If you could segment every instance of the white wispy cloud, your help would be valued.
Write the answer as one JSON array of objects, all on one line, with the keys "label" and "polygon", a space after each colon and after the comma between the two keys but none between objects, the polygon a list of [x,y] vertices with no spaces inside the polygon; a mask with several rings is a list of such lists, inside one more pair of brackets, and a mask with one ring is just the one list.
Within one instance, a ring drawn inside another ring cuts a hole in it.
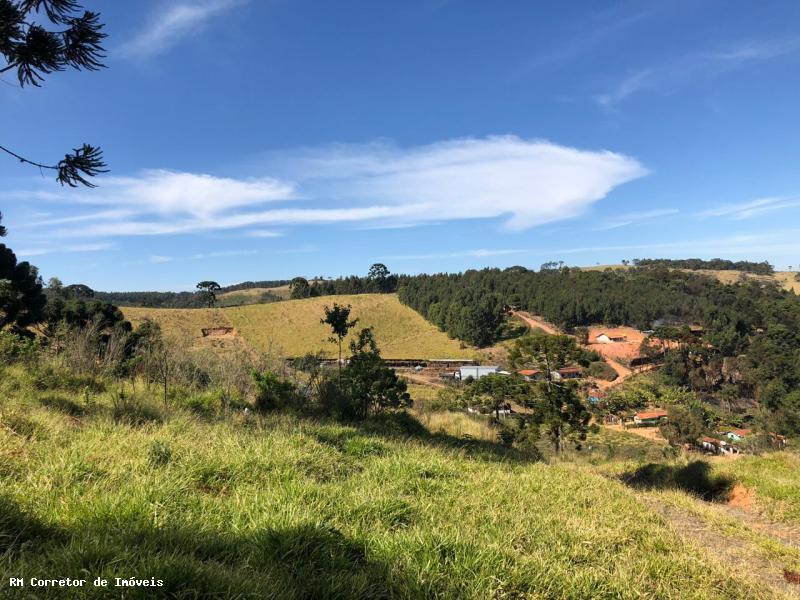
[{"label": "white wispy cloud", "polygon": [[[504,226],[514,231],[577,216],[618,186],[648,173],[634,158],[612,152],[579,150],[539,140],[525,140],[512,135],[477,139],[461,139],[402,149],[385,142],[356,146],[335,146],[274,154],[253,169],[273,174],[247,180],[162,170],[148,171],[133,177],[104,178],[100,188],[83,192],[48,192],[38,197],[54,203],[111,206],[120,214],[111,214],[109,209],[68,217],[81,221],[62,228],[57,219],[31,225],[51,228],[53,235],[95,237],[178,234],[241,228],[256,237],[270,237],[275,232],[258,231],[265,226],[348,223],[395,226],[468,219],[504,219]],[[19,196],[36,196],[35,192],[23,191]]]},{"label": "white wispy cloud", "polygon": [[528,250],[516,249],[478,249],[476,250],[469,250],[441,253],[418,254],[395,255],[383,257],[388,260],[425,260],[440,259],[463,258],[480,258],[518,254],[530,252]]},{"label": "white wispy cloud", "polygon": [[274,238],[283,237],[285,233],[271,230],[263,230],[260,229],[248,231],[246,235],[249,237],[260,238]]},{"label": "white wispy cloud", "polygon": [[597,103],[604,107],[612,107],[628,97],[647,88],[652,85],[653,69],[641,69],[630,74],[617,83],[610,91],[597,95],[596,98]]},{"label": "white wispy cloud", "polygon": [[679,209],[653,209],[653,210],[623,214],[614,219],[593,228],[596,231],[609,230],[623,227],[639,223],[645,223],[663,217],[674,215],[680,213]]},{"label": "white wispy cloud", "polygon": [[573,60],[595,50],[599,46],[655,16],[663,7],[651,3],[646,9],[631,12],[628,6],[623,3],[591,12],[583,12],[584,18],[578,23],[569,22],[568,26],[557,32],[556,40],[547,40],[540,51],[517,67],[513,73],[517,76],[526,76],[541,69],[554,67]]},{"label": "white wispy cloud", "polygon": [[113,248],[112,243],[90,243],[86,244],[77,244],[55,245],[43,246],[32,248],[23,248],[15,253],[21,257],[33,257],[51,254],[91,252],[106,251]]},{"label": "white wispy cloud", "polygon": [[739,203],[726,204],[699,212],[697,216],[702,218],[717,217],[727,217],[732,219],[739,220],[755,217],[770,212],[800,206],[800,198],[796,197],[767,197]]},{"label": "white wispy cloud", "polygon": [[644,67],[628,73],[606,91],[595,96],[596,103],[607,109],[612,108],[626,99],[636,94],[647,91],[669,91],[684,86],[700,78],[711,78],[756,62],[773,59],[800,51],[800,36],[790,38],[751,40],[737,43],[711,51],[688,53],[661,65]]},{"label": "white wispy cloud", "polygon": [[769,59],[792,53],[800,50],[800,38],[778,38],[780,39],[759,40],[742,42],[736,45],[714,52],[709,53],[705,56],[712,60],[739,63],[748,61]]},{"label": "white wispy cloud", "polygon": [[213,18],[244,3],[248,0],[198,0],[191,2],[173,2],[165,3],[160,11],[151,16],[146,26],[120,48],[121,53],[126,57],[149,58],[162,54],[181,41],[204,30]]},{"label": "white wispy cloud", "polygon": [[[151,255],[146,262],[153,264],[160,264],[178,261],[188,261],[205,260],[219,258],[225,258],[247,256],[251,256],[259,254],[259,250],[249,249],[251,250],[226,250],[203,253],[199,253],[192,255],[179,257],[162,255]],[[140,262],[135,264],[142,264]]]}]

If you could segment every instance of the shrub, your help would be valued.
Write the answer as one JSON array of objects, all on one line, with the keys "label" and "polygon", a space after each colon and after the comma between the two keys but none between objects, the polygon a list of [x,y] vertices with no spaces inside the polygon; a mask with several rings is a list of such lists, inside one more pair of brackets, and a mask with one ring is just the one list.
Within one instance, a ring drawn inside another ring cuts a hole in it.
[{"label": "shrub", "polygon": [[155,441],[151,443],[148,453],[148,461],[151,466],[163,466],[169,463],[172,458],[172,451],[168,443],[163,441]]},{"label": "shrub", "polygon": [[41,348],[38,339],[20,336],[8,331],[0,331],[0,363],[8,363],[17,362],[32,363],[38,356]]},{"label": "shrub", "polygon": [[160,422],[164,419],[159,409],[150,404],[139,401],[133,396],[126,395],[123,389],[112,393],[112,417],[118,423],[122,423],[134,426],[138,426],[146,424],[150,422]]},{"label": "shrub", "polygon": [[272,373],[267,371],[262,373],[255,370],[251,373],[256,387],[255,409],[264,412],[287,406],[295,402],[299,399],[299,395],[294,384],[289,381],[283,380]]},{"label": "shrub", "polygon": [[196,414],[204,416],[211,416],[216,414],[221,408],[223,404],[222,399],[222,392],[219,390],[211,390],[200,393],[190,394],[183,399],[182,403],[185,408]]},{"label": "shrub", "polygon": [[588,371],[589,375],[598,379],[609,381],[613,381],[619,376],[614,369],[604,361],[594,361],[589,364]]},{"label": "shrub", "polygon": [[357,419],[358,408],[352,400],[339,386],[336,380],[329,378],[323,378],[318,385],[317,397],[321,408],[325,413],[339,420],[349,421]]}]

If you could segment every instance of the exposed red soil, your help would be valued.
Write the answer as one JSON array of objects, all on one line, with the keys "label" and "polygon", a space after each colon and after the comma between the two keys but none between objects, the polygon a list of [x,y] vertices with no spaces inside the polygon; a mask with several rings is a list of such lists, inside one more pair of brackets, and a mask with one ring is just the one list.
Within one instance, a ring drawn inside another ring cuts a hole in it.
[{"label": "exposed red soil", "polygon": [[730,493],[727,504],[732,507],[739,508],[745,510],[750,510],[753,504],[754,496],[753,491],[738,483],[733,488]]}]

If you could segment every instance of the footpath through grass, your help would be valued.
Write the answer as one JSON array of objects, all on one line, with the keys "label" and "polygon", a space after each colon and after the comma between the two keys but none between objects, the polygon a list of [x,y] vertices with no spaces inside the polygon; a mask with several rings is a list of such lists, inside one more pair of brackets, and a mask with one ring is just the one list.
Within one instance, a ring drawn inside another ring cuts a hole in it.
[{"label": "footpath through grass", "polygon": [[[195,414],[180,408],[161,409],[147,402],[138,412],[113,408],[108,392],[72,392],[57,381],[35,387],[29,374],[16,368],[0,370],[0,596],[11,598],[119,598],[121,588],[95,588],[90,583],[98,576],[113,582],[115,577],[162,580],[162,587],[126,589],[126,598],[174,597],[277,598],[770,598],[741,571],[727,568],[695,546],[686,543],[627,486],[577,465],[532,463],[489,442],[429,433],[406,415],[391,416],[354,427],[289,415]],[[82,589],[8,588],[8,577],[89,579]]]}]

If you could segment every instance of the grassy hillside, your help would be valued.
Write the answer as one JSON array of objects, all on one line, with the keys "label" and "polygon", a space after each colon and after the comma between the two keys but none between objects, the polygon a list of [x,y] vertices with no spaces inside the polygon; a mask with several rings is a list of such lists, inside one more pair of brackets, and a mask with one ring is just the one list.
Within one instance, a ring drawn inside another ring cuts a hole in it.
[{"label": "grassy hillside", "polygon": [[356,330],[362,327],[373,327],[383,356],[387,358],[441,358],[458,357],[471,358],[475,353],[475,349],[461,348],[460,342],[451,339],[413,310],[401,304],[395,295],[366,294],[349,296],[332,296],[258,305],[226,308],[223,312],[244,339],[256,349],[267,351],[271,350],[287,356],[298,356],[308,352],[324,351],[330,357],[336,356],[336,346],[326,340],[330,335],[330,328],[320,323],[326,305],[332,306],[333,302],[352,305],[351,316],[360,319]]},{"label": "grassy hillside", "polygon": [[216,349],[221,350],[232,347],[240,347],[244,342],[240,337],[202,337],[202,328],[225,327],[234,327],[222,309],[183,309],[128,307],[121,307],[123,314],[136,328],[146,317],[158,322],[167,337],[176,341],[183,347],[197,349]]},{"label": "grassy hillside", "polygon": [[220,303],[228,305],[239,304],[248,304],[260,302],[263,295],[267,293],[282,299],[289,299],[291,292],[289,285],[265,288],[251,288],[220,293],[217,296]]},{"label": "grassy hillside", "polygon": [[174,309],[122,308],[124,316],[135,325],[148,316],[159,323],[166,335],[186,341],[195,348],[234,343],[232,341],[215,338],[202,338],[201,329],[218,326],[235,327],[238,337],[234,340],[243,341],[257,350],[289,356],[300,356],[306,353],[322,351],[329,357],[336,357],[336,346],[328,341],[330,330],[319,322],[324,315],[324,306],[336,303],[352,305],[352,316],[359,319],[358,328],[372,326],[384,358],[472,358],[477,352],[473,348],[462,348],[460,342],[449,338],[417,313],[399,302],[395,295],[356,295],[352,296],[336,296],[216,309]]},{"label": "grassy hillside", "polygon": [[286,415],[258,416],[240,413],[196,415],[182,407],[150,408],[133,421],[112,404],[109,391],[71,392],[60,378],[43,379],[18,367],[3,369],[0,385],[0,587],[4,598],[63,598],[64,589],[7,588],[8,577],[89,577],[88,586],[69,595],[74,598],[120,597],[120,590],[92,587],[91,578],[150,577],[163,581],[161,588],[130,590],[125,597],[328,598],[775,598],[775,593],[750,579],[748,565],[734,567],[683,538],[630,487],[575,464],[532,463],[495,445],[429,433],[407,418],[375,419],[358,428]]}]

